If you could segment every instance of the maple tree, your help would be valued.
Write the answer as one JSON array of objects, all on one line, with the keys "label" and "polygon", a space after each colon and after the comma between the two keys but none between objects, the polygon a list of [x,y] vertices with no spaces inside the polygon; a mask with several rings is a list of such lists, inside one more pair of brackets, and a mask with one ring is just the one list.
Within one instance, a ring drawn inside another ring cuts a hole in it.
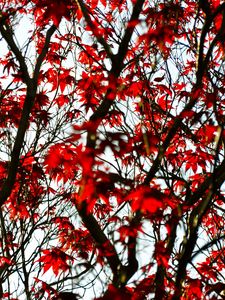
[{"label": "maple tree", "polygon": [[225,231],[225,129],[225,75],[225,2],[218,0],[157,0],[153,1],[145,0],[0,0],[0,33],[1,37],[0,74],[0,208],[0,299],[128,299],[132,300],[151,299],[225,299]]}]

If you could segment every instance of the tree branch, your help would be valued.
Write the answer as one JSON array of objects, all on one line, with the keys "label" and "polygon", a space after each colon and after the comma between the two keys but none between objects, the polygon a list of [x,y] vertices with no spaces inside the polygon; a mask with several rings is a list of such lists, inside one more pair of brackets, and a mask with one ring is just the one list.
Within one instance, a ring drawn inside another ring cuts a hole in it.
[{"label": "tree branch", "polygon": [[14,41],[11,33],[8,29],[6,30],[4,29],[4,25],[0,23],[0,31],[8,44],[15,55],[20,65],[21,71],[24,78],[24,81],[27,86],[27,91],[26,96],[23,107],[19,125],[16,137],[11,156],[11,160],[9,165],[7,178],[4,182],[0,195],[0,205],[3,205],[4,203],[10,195],[14,185],[16,178],[18,168],[19,164],[19,159],[24,140],[25,133],[27,129],[29,122],[29,117],[35,100],[37,89],[38,76],[40,69],[41,65],[48,50],[50,39],[56,29],[54,25],[47,31],[45,43],[41,53],[38,58],[33,78],[30,78],[25,60],[20,51],[16,45]]},{"label": "tree branch", "polygon": [[4,38],[12,52],[13,52],[16,58],[19,63],[20,69],[21,74],[22,72],[22,76],[24,81],[27,85],[31,83],[31,79],[29,75],[28,69],[24,58],[21,52],[17,46],[13,38],[13,34],[11,29],[9,25],[7,24],[3,18],[0,18],[0,32],[3,38]]},{"label": "tree branch", "polygon": [[[136,239],[129,240],[131,244],[128,252],[128,266],[123,266],[118,257],[116,250],[104,233],[100,227],[94,216],[87,212],[87,205],[84,201],[81,206],[77,206],[78,211],[85,225],[88,229],[92,235],[98,247],[104,251],[107,251],[106,246],[110,248],[111,255],[106,256],[107,259],[114,276],[113,282],[115,286],[119,287],[125,285],[131,276],[136,272],[137,268],[136,251],[135,252],[136,243]],[[97,128],[102,120],[107,114],[112,104],[113,104],[112,95],[113,93],[115,99],[116,95],[116,91],[109,86],[104,99],[97,109],[90,118],[90,122],[94,122],[97,126],[88,132],[86,144],[87,148],[94,150],[96,145],[96,139],[95,139]],[[131,37],[135,28],[128,26],[123,37],[117,54],[112,61],[112,67],[109,73],[109,80],[112,78],[116,80],[119,76],[123,68],[123,61],[126,55]],[[144,3],[144,0],[138,0],[134,6],[132,15],[130,21],[137,20],[141,11],[141,9]],[[84,18],[90,23],[90,17],[89,15]],[[78,3],[83,7],[83,3],[82,0],[78,0]],[[84,7],[82,11],[86,15],[87,11]],[[124,281],[124,274],[126,274],[126,277]],[[106,50],[107,48],[105,45],[104,47]],[[133,263],[135,265],[132,267]]]}]

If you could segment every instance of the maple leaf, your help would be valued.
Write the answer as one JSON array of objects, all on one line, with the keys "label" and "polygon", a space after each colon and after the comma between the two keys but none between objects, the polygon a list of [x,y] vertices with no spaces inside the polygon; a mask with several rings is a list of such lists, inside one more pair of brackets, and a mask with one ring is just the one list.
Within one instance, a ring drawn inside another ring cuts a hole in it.
[{"label": "maple leaf", "polygon": [[60,107],[68,103],[69,103],[70,99],[69,99],[68,95],[63,95],[63,94],[54,99],[54,102]]},{"label": "maple leaf", "polygon": [[53,273],[56,275],[54,276],[58,276],[59,272],[65,272],[69,270],[70,269],[70,265],[66,262],[68,261],[73,262],[73,258],[62,251],[56,248],[54,248],[50,250],[44,250],[42,251],[43,255],[37,260],[37,262],[41,262],[43,265],[43,273],[46,273],[51,267],[53,271]]},{"label": "maple leaf", "polygon": [[2,256],[0,256],[0,267],[3,268],[6,266],[4,265],[11,265],[13,262],[10,258]]},{"label": "maple leaf", "polygon": [[62,0],[57,1],[47,0],[38,0],[34,1],[36,3],[35,12],[37,19],[37,25],[41,24],[41,22],[46,22],[46,20],[50,20],[51,19],[55,25],[56,26],[58,26],[62,18],[63,17],[64,17],[69,20],[70,16],[70,9],[73,7],[75,10],[77,7],[76,2],[73,3],[76,5],[72,5],[73,2],[71,1],[66,2]]},{"label": "maple leaf", "polygon": [[134,211],[140,210],[144,212],[153,213],[157,212],[159,209],[163,207],[163,201],[165,197],[161,192],[153,188],[145,187],[146,186],[142,186],[133,191],[127,195],[126,199],[131,201],[131,206]]},{"label": "maple leaf", "polygon": [[71,75],[70,74],[71,70],[69,69],[65,69],[61,68],[61,71],[59,75],[59,86],[61,90],[62,94],[63,93],[67,85],[72,85],[72,84],[74,81],[74,77]]},{"label": "maple leaf", "polygon": [[50,169],[55,168],[61,163],[61,145],[59,144],[57,145],[56,145],[50,149],[48,155],[46,156],[45,163],[48,167],[47,167],[48,169],[46,170],[50,171]]}]

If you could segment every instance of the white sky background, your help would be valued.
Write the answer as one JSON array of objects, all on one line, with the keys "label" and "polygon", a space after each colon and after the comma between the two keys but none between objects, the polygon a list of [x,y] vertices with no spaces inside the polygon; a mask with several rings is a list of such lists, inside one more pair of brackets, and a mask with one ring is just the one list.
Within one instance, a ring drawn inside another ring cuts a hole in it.
[{"label": "white sky background", "polygon": [[[17,40],[20,46],[24,45],[27,41],[27,34],[33,25],[30,19],[24,16],[19,25],[15,33],[17,38]],[[142,244],[139,246],[144,248],[138,254],[138,258],[141,266],[145,264],[145,258],[146,254],[149,258],[153,249],[147,240],[145,243],[142,239]],[[179,80],[176,69],[171,62],[169,66],[171,69],[171,73],[173,77],[174,81]],[[81,299],[88,300],[93,299],[93,292],[91,288],[90,290],[86,291],[85,296]],[[95,288],[98,297],[98,289],[101,293],[102,289],[101,282],[95,281],[97,282]],[[7,49],[4,45],[6,44],[1,41],[1,55],[4,54]],[[45,278],[47,282],[50,275],[48,271],[43,277],[43,281]],[[178,235],[182,240],[184,231],[180,228],[180,232]],[[87,44],[91,44],[88,34],[85,38]],[[10,284],[16,283],[18,278],[17,279],[15,274],[15,281],[12,277]],[[106,154],[106,158],[110,159],[111,155],[110,150]],[[71,65],[75,62],[67,60],[67,64],[71,67]],[[34,54],[32,52],[32,48],[30,48],[29,53],[32,57]],[[18,299],[24,300],[27,298],[22,296]],[[202,246],[205,242],[205,238],[203,235],[202,239],[203,239]],[[78,292],[79,294],[79,289],[75,288],[74,292]],[[144,28],[140,26],[140,30],[144,30]],[[4,156],[0,159],[6,160]],[[29,247],[27,254],[29,257]],[[142,275],[137,272],[137,276]],[[33,244],[31,244],[31,248],[33,249]],[[54,188],[58,188],[55,184]],[[103,282],[105,277],[102,277]],[[78,77],[79,75],[79,69],[78,71]],[[161,76],[158,73],[157,76]],[[32,132],[30,132],[30,133],[32,137]],[[189,147],[192,147],[191,143]],[[200,168],[198,172],[201,172]],[[150,226],[147,223],[146,226]],[[63,23],[65,21],[62,21],[62,25]],[[40,236],[42,234],[39,232]],[[148,232],[149,234],[149,227]],[[7,79],[6,82],[7,84]]]},{"label": "white sky background", "polygon": [[[21,20],[20,24],[17,29],[15,33],[16,39],[21,47],[26,44],[28,31],[30,30],[33,25],[30,18],[24,16]],[[147,255],[149,257],[153,249],[149,243],[149,241],[142,240],[141,246],[139,244],[140,250],[137,254],[138,254],[138,259],[142,267],[144,265],[148,262],[144,260]],[[92,289],[89,289],[82,298],[85,300],[89,300],[94,296]],[[101,286],[101,280],[96,282],[94,289],[99,297],[98,289],[100,293],[102,291]],[[48,282],[52,273],[51,269],[50,271],[38,278],[45,280]],[[27,249],[27,256],[29,256],[29,251],[31,255],[34,248],[35,240],[34,240]],[[18,278],[15,274],[10,281],[10,286],[15,279],[15,290],[18,291],[17,283]],[[87,34],[86,38],[83,36],[84,41],[88,44],[92,44],[91,43],[90,39]],[[36,236],[38,233],[37,240],[41,239],[42,234],[44,236],[43,232],[40,231],[36,233]],[[108,154],[106,154],[106,158],[110,159],[111,155],[110,151],[108,149]],[[67,60],[68,67],[70,66],[75,62]],[[29,47],[29,54],[33,55],[36,53],[32,53],[32,49],[33,48]],[[142,275],[140,270],[135,277],[137,278]],[[21,295],[20,300],[27,299]],[[76,289],[75,285],[75,292],[79,293],[79,289]],[[140,30],[144,30],[143,26],[140,26]],[[53,188],[57,189],[57,184]],[[31,137],[32,135],[32,131],[30,131]],[[175,74],[175,71],[170,73]],[[146,224],[147,227],[151,224]],[[173,67],[171,63],[171,70]],[[104,275],[102,279],[104,282]],[[3,48],[1,50],[3,53]],[[147,231],[149,232],[149,227]],[[82,294],[82,289],[80,291]],[[127,212],[124,213],[127,214]]]},{"label": "white sky background", "polygon": [[[15,39],[20,49],[21,48],[25,47],[27,42],[27,38],[31,29],[33,29],[33,24],[31,19],[27,16],[23,16],[18,24],[19,24],[16,28],[15,35]],[[89,300],[97,296],[99,296],[102,291],[101,279],[104,283],[105,279],[104,274],[100,274],[99,279],[101,280],[96,280],[94,288],[96,294],[95,296],[92,289],[87,290],[85,294],[81,299]],[[32,240],[30,244],[26,250],[26,256],[28,257],[33,254],[33,252],[36,247],[45,235],[44,231],[38,230],[35,234],[34,240]],[[21,293],[23,289],[23,285],[20,286],[19,282],[20,280],[17,274],[13,274],[15,275],[10,276],[10,283],[11,291],[15,289],[15,297],[17,293],[17,296],[21,287]],[[146,263],[144,259],[144,252],[149,255],[150,248],[147,241],[146,246],[143,240],[142,245],[144,251],[138,252],[138,258],[141,266]],[[44,275],[38,278],[45,280],[48,282],[51,276],[55,282],[55,278],[52,275],[52,270],[48,270]],[[6,44],[3,39],[0,43],[1,43],[1,57],[5,55],[9,51]],[[27,56],[30,57],[35,57],[35,51],[33,51],[31,46],[29,46]],[[88,34],[87,33],[83,38],[86,44],[93,44]],[[109,148],[106,152],[106,159],[111,160],[112,154]],[[66,66],[71,67],[74,63],[71,57],[71,61],[67,59]],[[74,292],[80,293],[82,296],[83,289],[77,289],[76,285],[73,287],[75,288]],[[28,130],[31,141],[32,141],[34,137],[34,133],[32,133],[32,129]],[[20,300],[26,299],[26,296],[21,294],[19,297]],[[2,87],[6,87],[10,79],[9,78],[5,80],[5,86]],[[1,159],[3,160],[8,159],[8,157],[2,156],[1,152]],[[57,190],[57,184],[55,183],[52,187]],[[125,208],[124,214],[127,214],[127,209]],[[86,279],[93,277],[88,275]],[[63,25],[64,21],[61,22],[61,28]],[[89,118],[89,112],[86,117]],[[79,76],[79,68],[78,72],[77,76]],[[137,276],[141,276],[141,274],[137,274]],[[120,214],[123,214],[122,210]],[[114,49],[116,53],[116,49],[114,48]],[[110,70],[110,65],[108,67]],[[0,72],[3,70],[1,68]],[[4,73],[0,75],[5,75]],[[29,70],[32,72],[32,69]],[[70,133],[70,130],[67,132]],[[54,245],[54,243],[51,244]]]},{"label": "white sky background", "polygon": [[[26,45],[30,30],[32,30],[34,25],[32,21],[29,17],[23,15],[15,31],[15,39],[19,47],[22,48]],[[93,288],[87,289],[84,296],[82,296],[82,299],[89,300],[96,297],[101,295],[102,290],[102,286],[101,281],[104,282],[106,277],[101,272],[98,276],[100,280],[96,280]],[[20,293],[23,291],[24,287],[19,278],[17,273],[11,275],[9,279],[10,289],[11,291],[15,290],[15,296],[18,295],[20,300],[26,300],[26,296]],[[39,244],[45,235],[44,231],[40,230],[35,231],[34,239],[30,243],[26,250],[26,255],[27,259],[31,254],[32,255],[34,250]],[[39,279],[46,281],[48,283],[52,281],[56,281],[56,277],[53,274],[51,269],[42,276],[38,275]],[[94,267],[93,274],[86,275],[86,283],[92,280],[97,275],[96,271],[99,272],[101,271],[99,267],[98,268]],[[0,40],[1,52],[1,58],[8,52],[7,46],[4,40]],[[35,48],[33,48],[29,45],[27,56],[35,58]],[[79,282],[78,278],[78,285],[74,282],[74,292],[83,295],[83,288],[78,289]],[[32,141],[35,135],[30,127],[27,133],[30,135],[26,137]],[[74,62],[71,56],[71,60],[67,58],[66,66],[69,67],[74,66]],[[90,38],[87,33],[86,37],[83,36],[83,38],[87,44],[91,44]],[[8,160],[8,157],[1,152],[1,160]],[[7,86],[10,81],[10,78],[6,78],[5,85],[3,84],[3,88]],[[52,187],[57,190],[59,185],[55,182]],[[65,22],[63,19],[61,23],[61,28],[64,26]],[[71,129],[68,127],[68,136],[71,132]],[[76,75],[79,79],[79,68]],[[86,117],[89,118],[90,114],[89,112]],[[5,75],[5,74],[0,73],[0,76]],[[84,279],[81,283],[85,284]],[[32,69],[30,69],[30,73],[32,74]],[[53,247],[54,241],[51,242]],[[3,68],[1,68],[0,72],[2,72]],[[33,273],[32,277],[36,275]],[[47,209],[43,207],[43,210]],[[15,131],[14,135],[17,133]],[[49,279],[52,278],[52,280]],[[66,289],[63,290],[66,291]]]}]

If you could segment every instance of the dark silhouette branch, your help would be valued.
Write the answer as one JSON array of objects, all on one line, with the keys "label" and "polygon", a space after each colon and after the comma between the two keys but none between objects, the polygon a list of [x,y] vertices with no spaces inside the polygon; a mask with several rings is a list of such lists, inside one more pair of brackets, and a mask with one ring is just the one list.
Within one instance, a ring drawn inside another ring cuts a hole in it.
[{"label": "dark silhouette branch", "polygon": [[225,5],[221,4],[211,17],[206,18],[205,23],[203,27],[200,39],[200,43],[198,57],[198,62],[196,74],[196,82],[192,90],[192,95],[189,102],[186,105],[182,111],[174,120],[173,124],[170,129],[163,143],[159,149],[158,154],[151,167],[145,179],[145,183],[149,183],[154,177],[158,170],[160,166],[165,153],[172,140],[176,134],[179,128],[182,127],[182,115],[186,112],[190,111],[194,106],[198,97],[195,92],[199,90],[202,84],[202,80],[208,64],[209,62],[209,58],[216,44],[217,43],[213,42],[212,47],[210,47],[208,54],[204,60],[204,54],[203,52],[204,48],[204,44],[206,36],[214,19],[217,15],[220,12],[224,9]]},{"label": "dark silhouette branch", "polygon": [[20,65],[20,67],[24,81],[27,87],[26,97],[24,103],[20,119],[20,121],[16,137],[11,156],[11,160],[9,165],[7,177],[2,187],[0,198],[0,205],[3,205],[4,203],[10,195],[14,185],[16,178],[18,168],[19,164],[19,159],[24,140],[25,133],[28,127],[30,114],[36,97],[38,77],[41,65],[44,59],[49,47],[51,37],[57,27],[53,26],[47,31],[45,43],[41,53],[38,58],[34,73],[33,78],[29,77],[27,66],[25,60],[20,51],[15,43],[11,32],[8,25],[5,30],[4,24],[0,23],[0,31],[3,36],[14,54]]},{"label": "dark silhouette branch", "polygon": [[[77,206],[78,211],[86,227],[87,227],[96,243],[99,248],[104,251],[109,251],[112,253],[106,257],[114,276],[113,282],[115,286],[119,287],[126,284],[131,277],[137,270],[137,264],[135,246],[136,248],[136,239],[130,239],[130,243],[128,253],[128,266],[123,266],[114,247],[104,233],[100,227],[94,216],[87,211],[87,205],[84,201],[80,206]],[[87,137],[86,146],[88,148],[94,150],[96,145],[96,131],[99,124],[106,116],[113,103],[112,94],[116,97],[116,91],[109,86],[108,90],[102,102],[90,118],[90,122],[95,124],[93,130],[89,130]],[[117,54],[112,60],[112,67],[109,73],[109,79],[117,80],[123,68],[123,61],[126,55],[128,48],[134,29],[134,27],[128,26],[123,37]],[[130,21],[138,20],[144,1],[145,0],[138,0],[134,6]],[[78,0],[87,22],[91,23],[90,17],[82,1]],[[109,47],[104,46],[105,50]],[[86,182],[84,174],[84,182]]]}]

